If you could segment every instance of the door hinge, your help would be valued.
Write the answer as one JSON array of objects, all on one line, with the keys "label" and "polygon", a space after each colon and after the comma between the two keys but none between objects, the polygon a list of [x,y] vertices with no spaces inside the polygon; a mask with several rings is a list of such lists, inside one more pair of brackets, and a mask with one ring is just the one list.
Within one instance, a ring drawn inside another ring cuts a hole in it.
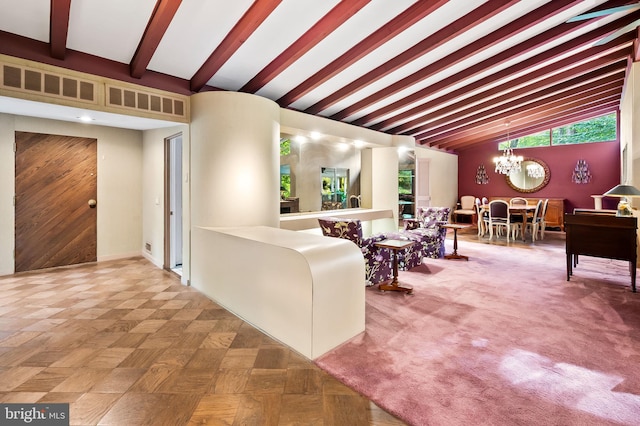
[{"label": "door hinge", "polygon": [[13,144],[13,152],[16,153],[17,151],[17,144],[15,141]]},{"label": "door hinge", "polygon": [[16,197],[14,194],[13,199],[13,206],[16,206]]}]

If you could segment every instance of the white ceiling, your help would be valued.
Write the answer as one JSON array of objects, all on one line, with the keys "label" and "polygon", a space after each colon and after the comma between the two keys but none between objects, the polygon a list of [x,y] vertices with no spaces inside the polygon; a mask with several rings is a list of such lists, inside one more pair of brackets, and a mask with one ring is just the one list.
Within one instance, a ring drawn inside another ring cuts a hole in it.
[{"label": "white ceiling", "polygon": [[[158,88],[164,77],[168,86],[180,80],[185,94],[201,91],[204,85],[225,90],[246,91],[277,101],[284,108],[290,108],[395,134],[410,134],[423,144],[449,150],[461,149],[460,141],[494,140],[503,133],[504,123],[509,121],[513,132],[531,125],[545,126],[562,118],[550,104],[548,121],[538,120],[527,103],[562,99],[563,92],[572,89],[586,72],[560,77],[565,70],[580,63],[579,59],[565,68],[543,71],[564,57],[581,53],[595,64],[603,54],[597,47],[599,40],[632,21],[626,32],[625,43],[611,46],[619,51],[616,59],[636,58],[630,43],[636,27],[637,1],[609,0],[451,0],[426,13],[425,8],[439,3],[435,0],[204,0],[115,0],[103,1],[71,0],[69,9],[64,0],[0,0],[0,52],[82,71],[96,56],[112,62],[115,69],[127,69],[142,60],[142,78],[124,74],[121,79]],[[167,124],[100,113],[94,123],[134,128]],[[0,98],[0,111],[24,111],[56,119],[79,112],[32,106],[23,109]],[[53,30],[62,26],[66,34],[62,45],[64,58],[44,58]],[[595,8],[606,9],[622,5],[631,6],[618,14],[605,11],[588,20],[570,24],[567,20]],[[425,15],[390,38],[384,36],[403,24],[397,20],[408,10]],[[576,46],[579,37],[604,31],[611,22],[612,29]],[[265,16],[248,20],[242,17],[257,11]],[[557,48],[563,53],[536,60]],[[52,12],[69,20],[51,21]],[[500,112],[490,110],[501,104],[510,105]],[[203,85],[196,84],[199,71],[204,77]],[[519,77],[529,76],[525,82],[512,83]],[[599,64],[592,68],[597,74],[605,65]],[[486,115],[465,118],[487,110]],[[372,41],[377,37],[384,38],[379,44]],[[611,101],[601,101],[611,110]],[[513,105],[514,100],[522,100],[522,105]]]}]

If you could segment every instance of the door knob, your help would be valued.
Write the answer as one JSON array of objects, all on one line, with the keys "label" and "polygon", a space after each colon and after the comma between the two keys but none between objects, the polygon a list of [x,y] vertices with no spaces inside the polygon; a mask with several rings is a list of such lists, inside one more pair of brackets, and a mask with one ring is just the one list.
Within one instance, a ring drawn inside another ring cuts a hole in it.
[{"label": "door knob", "polygon": [[88,204],[90,208],[94,208],[97,204],[97,201],[93,199],[90,199],[88,202]]}]

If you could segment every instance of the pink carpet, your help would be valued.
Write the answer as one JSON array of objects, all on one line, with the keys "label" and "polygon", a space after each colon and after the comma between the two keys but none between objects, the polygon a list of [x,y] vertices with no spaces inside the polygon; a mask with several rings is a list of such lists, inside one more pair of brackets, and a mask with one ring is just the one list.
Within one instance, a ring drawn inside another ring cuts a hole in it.
[{"label": "pink carpet", "polygon": [[[566,281],[564,246],[528,249],[526,243],[508,247],[460,241],[459,252],[470,256],[470,261],[425,259],[423,266],[401,273],[400,280],[414,287],[414,294],[380,293],[376,287],[367,288],[366,297],[366,331],[317,360],[317,365],[411,425],[640,425],[640,293],[631,293],[628,263],[582,256],[570,282]],[[447,252],[451,252],[451,241],[447,239]]]}]

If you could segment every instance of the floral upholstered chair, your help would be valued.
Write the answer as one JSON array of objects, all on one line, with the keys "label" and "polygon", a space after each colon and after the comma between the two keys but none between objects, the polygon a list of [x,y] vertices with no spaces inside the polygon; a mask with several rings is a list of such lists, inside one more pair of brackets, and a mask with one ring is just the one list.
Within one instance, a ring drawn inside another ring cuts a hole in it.
[{"label": "floral upholstered chair", "polygon": [[360,249],[363,255],[365,263],[365,274],[366,284],[369,286],[383,282],[391,279],[393,271],[391,261],[391,253],[389,249],[377,247],[375,243],[386,239],[385,234],[379,234],[364,238],[362,232],[362,228],[361,221],[357,219],[346,219],[340,218],[327,217],[318,219],[320,227],[324,236],[336,237],[346,239],[355,243]]},{"label": "floral upholstered chair", "polygon": [[444,257],[445,251],[445,245],[446,229],[442,225],[448,222],[450,211],[450,207],[428,207],[424,208],[418,208],[417,212],[416,219],[405,221],[405,229],[401,232],[406,234],[411,239],[420,243],[422,248],[422,256],[429,258],[440,258]]}]

